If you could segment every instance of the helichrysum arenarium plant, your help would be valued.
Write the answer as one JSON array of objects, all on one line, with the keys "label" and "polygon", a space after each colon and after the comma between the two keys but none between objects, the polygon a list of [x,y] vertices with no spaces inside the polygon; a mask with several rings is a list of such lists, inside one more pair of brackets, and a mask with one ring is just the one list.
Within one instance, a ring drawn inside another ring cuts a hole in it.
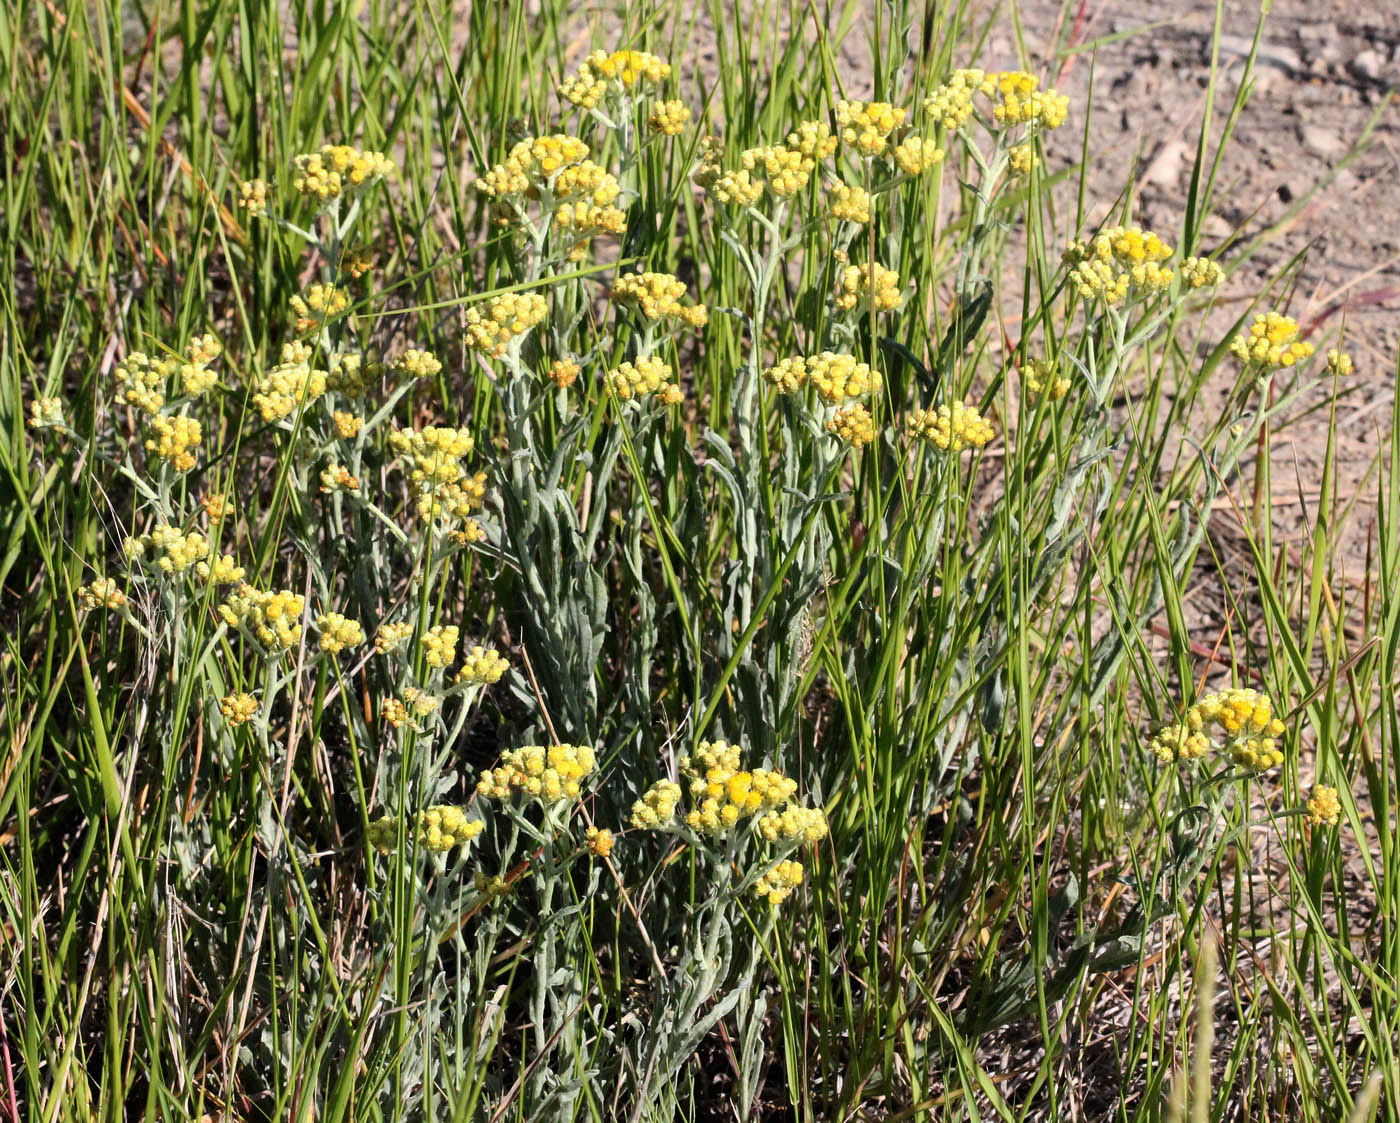
[{"label": "helichrysum arenarium plant", "polygon": [[[331,27],[307,8],[210,10],[213,60],[153,89],[170,141],[72,121],[84,95],[25,112],[64,142],[6,151],[57,229],[37,311],[0,348],[11,407],[8,582],[34,556],[5,664],[14,759],[0,774],[0,939],[15,967],[0,982],[21,1100],[36,1114],[281,1118],[690,1119],[720,1100],[727,1118],[1062,1117],[1084,1098],[1062,1086],[1100,1006],[1127,994],[1110,1115],[1152,1118],[1179,1058],[1180,994],[1206,925],[1221,929],[1236,1006],[1270,1011],[1242,1029],[1216,1107],[1259,1118],[1304,1055],[1318,1058],[1287,1093],[1335,1106],[1394,1053],[1388,1030],[1320,1029],[1338,992],[1353,1011],[1392,983],[1336,892],[1342,845],[1385,786],[1396,731],[1373,698],[1393,697],[1389,590],[1356,609],[1380,640],[1357,651],[1327,576],[1325,530],[1300,564],[1269,546],[1267,491],[1236,486],[1313,380],[1340,387],[1358,371],[1268,291],[1223,334],[1205,316],[1231,262],[1198,237],[1215,178],[1203,152],[1190,214],[1150,231],[1129,211],[1063,206],[1085,112],[1041,69],[960,69],[969,41],[936,14],[916,60],[910,11],[881,7],[872,95],[782,47],[771,72],[730,45],[714,92],[659,32],[565,51],[563,8],[548,2],[540,20],[473,7],[466,52],[428,17],[373,5]],[[57,86],[118,88],[105,38],[75,12],[39,35]],[[1188,628],[1185,594],[1217,555],[1209,514],[1230,509],[1249,544],[1244,572],[1217,564],[1226,635]],[[95,136],[104,178],[79,198],[61,188]],[[1380,591],[1397,588],[1391,501],[1383,516]],[[287,98],[275,84],[288,36],[303,49]],[[1234,378],[1222,407],[1197,408],[1202,383]],[[199,20],[173,31],[194,59]],[[84,199],[123,200],[97,219]],[[1008,1068],[1006,1040],[1033,1045]]]}]

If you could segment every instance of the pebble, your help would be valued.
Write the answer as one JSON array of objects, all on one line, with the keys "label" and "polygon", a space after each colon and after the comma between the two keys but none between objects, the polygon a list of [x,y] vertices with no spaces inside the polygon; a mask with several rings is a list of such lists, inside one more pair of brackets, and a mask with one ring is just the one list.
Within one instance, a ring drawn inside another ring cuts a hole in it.
[{"label": "pebble", "polygon": [[1348,64],[1348,70],[1357,78],[1367,81],[1379,81],[1381,76],[1383,61],[1381,54],[1375,48],[1368,48],[1358,53]]},{"label": "pebble", "polygon": [[1348,144],[1335,128],[1319,124],[1301,124],[1298,129],[1299,140],[1305,150],[1330,162],[1342,156],[1348,149]]}]

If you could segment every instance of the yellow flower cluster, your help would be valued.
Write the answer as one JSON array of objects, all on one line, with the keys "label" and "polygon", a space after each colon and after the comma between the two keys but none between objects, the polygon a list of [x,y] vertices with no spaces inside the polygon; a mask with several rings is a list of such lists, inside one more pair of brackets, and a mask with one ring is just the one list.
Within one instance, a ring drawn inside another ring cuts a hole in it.
[{"label": "yellow flower cluster", "polygon": [[352,439],[358,435],[364,426],[364,417],[345,411],[335,410],[332,415],[332,423],[338,437],[342,439]]},{"label": "yellow flower cluster", "polygon": [[211,585],[218,586],[241,583],[246,575],[246,571],[232,554],[223,554],[212,561],[198,561],[195,566],[196,574]]},{"label": "yellow flower cluster", "polygon": [[439,699],[428,693],[413,687],[409,687],[404,690],[402,698],[408,710],[413,716],[421,718],[433,712],[439,704]]},{"label": "yellow flower cluster", "polygon": [[573,359],[561,358],[553,361],[546,376],[560,389],[566,389],[574,384],[581,372],[580,364]]},{"label": "yellow flower cluster", "polygon": [[61,399],[57,397],[39,396],[30,402],[30,418],[28,423],[30,427],[37,430],[63,425],[64,417]]},{"label": "yellow flower cluster", "polygon": [[881,155],[885,150],[890,133],[904,122],[908,111],[885,102],[848,101],[843,99],[836,103],[836,120],[842,141],[855,149],[860,156],[871,158]]},{"label": "yellow flower cluster", "polygon": [[1342,809],[1337,788],[1319,784],[1315,786],[1306,804],[1306,822],[1315,827],[1325,826],[1336,827],[1340,821]]},{"label": "yellow flower cluster", "polygon": [[349,308],[350,298],[347,291],[332,284],[317,282],[307,287],[302,294],[292,296],[288,303],[295,316],[294,329],[299,335],[318,329],[326,323],[344,313]]},{"label": "yellow flower cluster", "polygon": [[1251,325],[1247,336],[1238,336],[1231,342],[1231,353],[1246,363],[1257,367],[1262,371],[1291,366],[1314,353],[1313,345],[1298,339],[1300,327],[1293,318],[1272,311],[1256,318]]},{"label": "yellow flower cluster", "polygon": [[252,399],[264,421],[271,422],[287,417],[326,392],[327,386],[327,372],[311,367],[312,349],[304,343],[292,342],[283,346],[279,363],[266,371],[258,383]]},{"label": "yellow flower cluster", "polygon": [[912,437],[931,442],[945,452],[957,453],[969,448],[981,448],[993,439],[995,434],[990,424],[975,407],[955,400],[951,406],[943,404],[933,409],[914,409],[908,417],[908,431]]},{"label": "yellow flower cluster", "polygon": [[285,651],[297,645],[302,635],[301,619],[305,606],[304,597],[289,591],[260,591],[245,583],[218,608],[220,616],[230,628],[242,627],[257,639],[264,648],[276,652]]},{"label": "yellow flower cluster", "polygon": [[543,320],[549,308],[545,297],[537,293],[509,293],[494,297],[479,305],[468,307],[464,314],[466,343],[472,349],[494,357],[502,356],[514,340],[522,336]]},{"label": "yellow flower cluster", "polygon": [[486,649],[480,645],[474,645],[464,656],[463,664],[456,676],[456,682],[466,684],[494,684],[500,680],[509,667],[508,662],[495,651]]},{"label": "yellow flower cluster", "polygon": [[640,92],[646,88],[658,86],[671,75],[671,66],[653,54],[631,50],[623,50],[610,53],[598,50],[591,53],[576,73],[562,84],[559,94],[563,99],[581,108],[592,110],[610,93]]},{"label": "yellow flower cluster", "polygon": [[682,133],[691,116],[691,110],[684,102],[677,100],[657,101],[652,107],[648,120],[648,127],[656,135],[675,136]]},{"label": "yellow flower cluster", "polygon": [[473,450],[475,441],[468,430],[443,427],[426,427],[421,430],[398,430],[389,437],[391,447],[404,461],[410,483],[417,495],[417,514],[425,521],[441,518],[456,521],[464,520],[474,511],[479,509],[484,501],[486,477],[484,472],[468,473],[459,460]]},{"label": "yellow flower cluster", "polygon": [[766,369],[763,373],[764,380],[782,392],[793,393],[805,387],[808,380],[807,359],[801,355],[782,360],[773,366]]},{"label": "yellow flower cluster", "polygon": [[771,811],[760,818],[756,824],[760,834],[769,842],[812,843],[819,841],[828,834],[828,823],[824,811],[819,808],[806,808],[795,805],[790,805],[780,811]]},{"label": "yellow flower cluster", "polygon": [[590,826],[585,833],[585,846],[589,853],[595,857],[606,858],[612,853],[615,843],[614,835],[609,829]]},{"label": "yellow flower cluster", "polygon": [[447,668],[455,659],[460,629],[455,625],[435,625],[422,636],[422,643],[425,653],[425,661],[430,668]]},{"label": "yellow flower cluster", "polygon": [[181,393],[193,396],[201,395],[217,384],[217,375],[209,365],[223,353],[222,343],[210,333],[192,338],[186,349],[187,362],[181,363],[177,371]]},{"label": "yellow flower cluster", "polygon": [[1180,272],[1192,289],[1217,286],[1224,281],[1224,270],[1215,262],[1207,258],[1196,256],[1183,258],[1180,264]]},{"label": "yellow flower cluster", "polygon": [[299,193],[323,203],[336,199],[344,192],[370,185],[378,180],[392,178],[397,171],[395,163],[382,153],[375,151],[361,151],[347,145],[324,145],[318,152],[294,156],[293,188]]},{"label": "yellow flower cluster", "polygon": [[411,639],[414,629],[414,624],[406,621],[401,622],[386,622],[381,625],[376,634],[375,641],[376,651],[382,655],[388,655],[403,649]]},{"label": "yellow flower cluster", "polygon": [[934,89],[924,102],[923,107],[926,114],[949,131],[954,131],[962,127],[975,111],[974,98],[978,93],[991,97],[997,89],[996,78],[979,69],[970,68],[955,71],[947,83]]},{"label": "yellow flower cluster", "polygon": [[671,822],[682,797],[681,787],[673,781],[663,780],[655,783],[633,804],[630,819],[633,826],[640,829],[655,829]]},{"label": "yellow flower cluster", "polygon": [[1148,749],[1163,763],[1170,763],[1198,759],[1206,755],[1212,746],[1209,737],[1198,729],[1193,730],[1188,723],[1176,723],[1167,726],[1157,732],[1148,744]]},{"label": "yellow flower cluster", "polygon": [[322,493],[329,494],[340,492],[355,492],[359,490],[359,480],[344,466],[338,463],[333,462],[320,472],[320,489]]},{"label": "yellow flower cluster", "polygon": [[901,284],[897,273],[876,263],[846,266],[841,274],[835,301],[838,308],[848,311],[859,307],[863,309],[872,308],[878,311],[889,311],[898,307],[901,299]]},{"label": "yellow flower cluster", "polygon": [[170,575],[183,572],[209,556],[211,547],[204,535],[196,531],[182,532],[176,528],[162,524],[146,535],[128,539],[125,547],[128,558],[141,561]]},{"label": "yellow flower cluster", "polygon": [[855,448],[860,448],[872,442],[875,437],[875,429],[872,415],[864,405],[858,403],[835,413],[826,426],[828,432],[839,439]]},{"label": "yellow flower cluster", "polygon": [[1214,724],[1225,734],[1230,755],[1236,764],[1254,771],[1264,771],[1283,763],[1284,756],[1277,743],[1286,728],[1274,715],[1271,702],[1264,694],[1252,689],[1232,688],[1210,695],[1196,703],[1187,713],[1187,724],[1195,731]]},{"label": "yellow flower cluster", "polygon": [[740,749],[726,742],[704,742],[680,761],[681,770],[688,777],[692,808],[684,818],[688,826],[699,833],[719,834],[734,826],[741,817],[750,817],[761,811],[781,807],[796,794],[796,782],[778,772],[762,769],[750,771],[740,770]]},{"label": "yellow flower cluster", "polygon": [[359,623],[338,613],[319,614],[315,623],[320,634],[319,647],[322,652],[333,655],[338,654],[347,647],[358,646],[365,641],[364,631]]},{"label": "yellow flower cluster", "polygon": [[1020,176],[1028,176],[1039,161],[1032,144],[1026,143],[1011,147],[1008,151],[1008,160],[1010,169],[1013,174]]},{"label": "yellow flower cluster", "polygon": [[748,170],[721,172],[708,187],[709,194],[718,202],[725,205],[744,206],[753,205],[763,194],[763,185],[761,181],[755,181]]},{"label": "yellow flower cluster", "polygon": [[[405,832],[406,839],[435,853],[446,852],[460,845],[465,846],[482,832],[485,824],[480,820],[469,820],[463,808],[447,805],[436,805],[420,811],[414,816]],[[395,847],[398,830],[397,820],[392,817],[384,817],[370,824],[367,833],[367,841],[381,854],[388,854]]]},{"label": "yellow flower cluster", "polygon": [[771,192],[779,198],[789,198],[801,191],[809,181],[816,166],[816,161],[797,150],[781,145],[767,145],[744,150],[741,154],[741,168],[751,176],[757,171],[761,171]]},{"label": "yellow flower cluster", "polygon": [[149,414],[157,414],[163,406],[165,401],[163,392],[167,379],[178,370],[179,364],[175,359],[167,357],[155,359],[140,351],[134,351],[114,368],[114,377],[118,387],[118,400]]},{"label": "yellow flower cluster", "polygon": [[117,610],[128,604],[128,598],[118,588],[115,582],[108,578],[99,578],[88,584],[81,586],[77,591],[77,600],[80,607],[89,611],[101,607]]},{"label": "yellow flower cluster", "polygon": [[918,136],[912,136],[895,146],[893,153],[896,164],[905,175],[917,176],[939,164],[944,158],[945,152],[931,140]]},{"label": "yellow flower cluster", "polygon": [[240,181],[238,185],[238,206],[247,211],[249,217],[258,217],[266,213],[268,197],[268,184],[259,178],[249,181]]},{"label": "yellow flower cluster", "polygon": [[581,793],[581,781],[596,768],[593,749],[584,745],[557,744],[549,746],[528,746],[503,753],[497,767],[483,772],[478,785],[478,791],[483,797],[504,801],[520,792],[548,804],[577,799]]},{"label": "yellow flower cluster", "polygon": [[226,496],[219,494],[212,494],[204,497],[201,501],[201,505],[210,524],[215,525],[219,524],[232,513],[232,504]]},{"label": "yellow flower cluster", "polygon": [[1018,372],[1030,394],[1044,397],[1052,401],[1058,401],[1065,397],[1071,386],[1070,380],[1062,374],[1054,361],[1049,359],[1038,359],[1020,367]]},{"label": "yellow flower cluster", "polygon": [[1335,376],[1343,377],[1349,376],[1354,373],[1354,364],[1350,355],[1340,349],[1332,348],[1327,351],[1326,358],[1329,372]]},{"label": "yellow flower cluster", "polygon": [[679,301],[686,293],[686,285],[672,274],[653,272],[644,272],[620,276],[613,286],[609,297],[613,302],[637,308],[646,319],[655,320],[671,317],[678,318],[694,329],[699,329],[708,322],[707,310],[702,304],[684,305]]},{"label": "yellow flower cluster", "polygon": [[[442,369],[442,363],[429,351],[410,348],[392,362],[391,369],[400,374],[406,375],[411,378],[426,378],[436,376]],[[475,311],[469,308],[468,312]]]},{"label": "yellow flower cluster", "polygon": [[780,905],[803,882],[804,874],[802,866],[794,860],[786,859],[778,862],[758,879],[754,887],[754,892],[773,906]]},{"label": "yellow flower cluster", "polygon": [[245,724],[256,715],[258,707],[257,699],[253,695],[246,693],[231,693],[220,700],[219,709],[222,716],[229,725],[234,727]]},{"label": "yellow flower cluster", "polygon": [[589,147],[577,138],[562,134],[534,138],[526,138],[511,148],[504,162],[493,167],[475,181],[475,189],[493,199],[502,199],[512,196],[533,196],[548,188],[555,176],[566,167],[580,163],[589,157]]},{"label": "yellow flower cluster", "polygon": [[1002,99],[992,112],[997,123],[1008,128],[1023,124],[1053,129],[1060,127],[1068,117],[1069,97],[1054,90],[1038,91],[1038,79],[1033,75],[1019,71],[1007,71],[998,75],[998,88]]},{"label": "yellow flower cluster", "polygon": [[808,378],[826,404],[840,404],[849,400],[859,398],[878,390],[882,384],[881,376],[867,364],[856,360],[853,356],[824,351],[816,356],[805,359]]},{"label": "yellow flower cluster", "polygon": [[[342,394],[353,399],[362,397],[368,388],[367,373],[362,355],[356,352],[336,352],[330,356],[326,378],[326,389]],[[376,364],[374,371],[377,377],[379,370]]]},{"label": "yellow flower cluster", "polygon": [[553,229],[560,242],[569,245],[565,255],[569,261],[577,261],[585,256],[593,238],[606,235],[621,236],[626,230],[626,214],[619,206],[600,204],[587,200],[561,203],[553,213]]},{"label": "yellow flower cluster", "polygon": [[837,183],[831,188],[828,209],[829,213],[834,219],[858,225],[863,225],[871,220],[871,196],[865,189],[859,186]]},{"label": "yellow flower cluster", "polygon": [[192,417],[180,415],[172,416],[157,415],[150,420],[149,430],[151,434],[145,441],[145,447],[155,458],[169,462],[176,471],[184,472],[193,469],[196,462],[191,450],[201,445],[202,433],[199,422]]},{"label": "yellow flower cluster", "polygon": [[383,720],[394,729],[400,728],[408,719],[407,707],[398,698],[388,698],[382,702],[380,710]]},{"label": "yellow flower cluster", "polygon": [[833,155],[837,147],[837,138],[833,135],[827,122],[823,120],[812,120],[799,123],[788,135],[785,143],[788,148],[799,153],[807,159],[816,162],[822,161]]},{"label": "yellow flower cluster", "polygon": [[644,357],[635,362],[625,361],[605,376],[607,384],[618,397],[624,400],[650,395],[660,399],[665,405],[673,405],[683,400],[683,394],[679,387],[670,381],[674,373],[668,364],[655,357]]},{"label": "yellow flower cluster", "polygon": [[1172,256],[1172,247],[1152,233],[1137,227],[1116,226],[1102,231],[1091,240],[1072,242],[1065,255],[1066,263],[1070,266],[1069,281],[1084,299],[1100,298],[1111,305],[1121,302],[1132,288],[1153,292],[1165,290],[1172,281],[1173,271],[1161,264]]}]

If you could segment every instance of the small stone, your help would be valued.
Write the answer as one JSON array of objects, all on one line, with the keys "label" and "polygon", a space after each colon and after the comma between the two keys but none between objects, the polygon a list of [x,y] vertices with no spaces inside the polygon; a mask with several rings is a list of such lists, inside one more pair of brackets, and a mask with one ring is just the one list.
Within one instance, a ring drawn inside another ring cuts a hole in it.
[{"label": "small stone", "polygon": [[1373,48],[1367,48],[1356,55],[1347,65],[1348,70],[1357,78],[1366,81],[1374,82],[1380,80],[1383,64],[1381,53]]},{"label": "small stone", "polygon": [[1299,140],[1305,150],[1329,162],[1338,158],[1346,152],[1348,145],[1336,128],[1318,124],[1301,124],[1298,130]]},{"label": "small stone", "polygon": [[1185,141],[1178,137],[1167,141],[1162,145],[1146,169],[1143,176],[1144,182],[1165,190],[1174,189],[1177,185],[1189,148]]}]

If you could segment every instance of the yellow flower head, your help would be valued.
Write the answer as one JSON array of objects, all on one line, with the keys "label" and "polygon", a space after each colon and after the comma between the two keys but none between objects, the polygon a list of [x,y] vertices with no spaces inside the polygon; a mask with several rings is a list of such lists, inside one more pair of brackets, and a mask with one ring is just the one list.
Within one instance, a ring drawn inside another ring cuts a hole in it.
[{"label": "yellow flower head", "polygon": [[872,416],[867,408],[862,404],[857,403],[835,413],[826,426],[828,432],[840,440],[856,448],[860,448],[872,442],[875,437],[875,429]]},{"label": "yellow flower head", "polygon": [[572,359],[567,358],[555,359],[549,369],[547,377],[560,389],[566,389],[574,384],[581,372],[580,364]]},{"label": "yellow flower head", "polygon": [[870,194],[863,187],[838,183],[831,188],[828,207],[829,212],[833,219],[858,225],[862,225],[870,221],[872,211]]},{"label": "yellow flower head", "polygon": [[430,668],[445,668],[455,660],[457,643],[459,638],[459,628],[455,625],[436,625],[428,630],[422,637],[422,644],[425,654],[425,661]]},{"label": "yellow flower head", "polygon": [[852,356],[825,351],[806,360],[807,377],[825,403],[836,405],[865,396],[879,389],[882,384],[880,375],[867,364],[857,360]]},{"label": "yellow flower head", "polygon": [[211,551],[210,544],[203,534],[193,531],[183,533],[176,528],[162,524],[146,535],[128,539],[126,546],[127,556],[170,576],[181,573],[207,558]]},{"label": "yellow flower head", "polygon": [[1200,730],[1209,725],[1215,726],[1224,736],[1229,753],[1236,764],[1251,771],[1262,772],[1282,764],[1285,757],[1279,743],[1286,727],[1274,714],[1271,702],[1265,695],[1253,689],[1232,688],[1206,696],[1187,711],[1187,725],[1194,730]]},{"label": "yellow flower head", "polygon": [[1315,827],[1327,826],[1336,827],[1340,821],[1342,809],[1337,788],[1319,784],[1314,787],[1310,796],[1306,803],[1306,822]]},{"label": "yellow flower head", "polygon": [[1313,354],[1313,344],[1299,340],[1299,326],[1293,318],[1272,311],[1256,318],[1251,325],[1247,335],[1236,337],[1231,344],[1231,352],[1243,362],[1263,373],[1276,369],[1289,367]]},{"label": "yellow flower head", "polygon": [[1218,286],[1224,279],[1224,270],[1215,262],[1207,258],[1192,256],[1183,259],[1180,268],[1182,275],[1192,289]]},{"label": "yellow flower head", "polygon": [[472,349],[494,357],[504,355],[510,344],[527,333],[543,320],[548,310],[547,300],[537,292],[503,294],[467,308],[464,314],[466,343]]},{"label": "yellow flower head", "polygon": [[607,384],[617,396],[625,401],[650,395],[657,398],[666,404],[674,404],[682,399],[682,394],[678,386],[671,382],[673,373],[669,365],[654,357],[639,358],[635,363],[627,361],[605,375]]},{"label": "yellow flower head", "polygon": [[1176,723],[1162,729],[1149,741],[1148,748],[1163,764],[1202,758],[1211,749],[1210,738],[1198,729],[1192,729],[1188,723]]},{"label": "yellow flower head", "polygon": [[318,152],[294,156],[293,188],[300,194],[323,204],[329,203],[345,193],[367,187],[383,179],[392,179],[397,171],[395,163],[382,153],[375,151],[361,151],[347,145],[325,145]]},{"label": "yellow flower head", "polygon": [[990,424],[975,407],[955,400],[951,405],[943,404],[933,409],[915,409],[909,414],[908,429],[912,437],[931,442],[945,452],[957,453],[970,448],[981,448],[993,439],[995,434]]},{"label": "yellow flower head", "polygon": [[858,308],[864,310],[872,308],[877,311],[889,311],[898,307],[902,298],[900,280],[897,273],[876,263],[847,266],[841,274],[835,301],[838,308],[848,311]]},{"label": "yellow flower head", "polygon": [[581,793],[581,781],[594,770],[596,763],[593,751],[589,746],[557,744],[549,746],[528,746],[503,753],[496,768],[484,771],[478,784],[478,792],[485,798],[506,801],[520,793],[548,805],[579,799]]},{"label": "yellow flower head", "polygon": [[300,341],[283,345],[279,363],[266,371],[258,381],[252,399],[264,421],[271,422],[287,417],[325,393],[327,388],[327,373],[311,366],[312,352],[310,347]]},{"label": "yellow flower head", "polygon": [[1009,167],[1012,173],[1019,176],[1028,176],[1039,163],[1033,144],[1029,143],[1014,146],[1008,150]]},{"label": "yellow flower head", "polygon": [[[456,806],[436,805],[420,811],[411,818],[405,829],[405,837],[411,847],[415,844],[431,852],[444,853],[458,846],[465,846],[482,832],[485,824],[480,820],[469,820],[464,809]],[[384,817],[370,824],[367,836],[368,843],[381,853],[388,853],[395,847],[399,824],[394,817]]]},{"label": "yellow flower head", "polygon": [[99,578],[88,584],[81,586],[77,591],[77,599],[79,607],[88,611],[101,607],[117,611],[128,604],[128,598],[118,588],[115,582],[108,578]]},{"label": "yellow flower head", "polygon": [[412,623],[405,621],[401,622],[386,622],[381,625],[376,634],[375,641],[376,651],[382,655],[392,654],[403,649],[412,638],[414,627]]},{"label": "yellow flower head", "polygon": [[219,608],[219,615],[230,628],[242,628],[250,634],[266,649],[274,653],[286,651],[299,644],[302,634],[301,618],[305,607],[304,597],[286,590],[274,591],[259,591],[244,582]]},{"label": "yellow flower head", "polygon": [[697,329],[704,326],[707,321],[707,312],[703,305],[683,305],[680,299],[686,295],[686,285],[672,274],[645,272],[621,276],[614,284],[609,297],[615,303],[638,309],[647,320],[677,318]]},{"label": "yellow flower head", "polygon": [[671,822],[682,796],[680,785],[668,780],[662,780],[652,785],[642,797],[634,802],[630,818],[632,825],[640,829],[655,829]]},{"label": "yellow flower head", "polygon": [[772,906],[780,905],[803,882],[804,874],[802,866],[789,858],[778,862],[758,879],[754,887],[754,893]]},{"label": "yellow flower head", "polygon": [[1069,268],[1069,282],[1084,299],[1101,299],[1110,304],[1120,303],[1133,288],[1148,293],[1164,291],[1171,283],[1174,273],[1162,263],[1172,256],[1172,247],[1152,233],[1137,227],[1116,226],[1103,230],[1091,240],[1072,242],[1065,255],[1065,261]]},{"label": "yellow flower head", "polygon": [[148,430],[150,434],[145,441],[146,450],[154,457],[168,463],[177,471],[188,471],[194,468],[196,461],[191,450],[197,448],[202,440],[202,432],[198,421],[191,417],[181,415],[171,416],[157,415],[151,419]]},{"label": "yellow flower head", "polygon": [[219,705],[220,713],[229,725],[235,727],[247,723],[256,715],[258,708],[258,701],[253,695],[246,693],[231,693],[220,700]]},{"label": "yellow flower head", "polygon": [[807,358],[798,356],[785,359],[763,371],[763,379],[781,392],[790,393],[796,392],[806,386],[808,378]]},{"label": "yellow flower head", "polygon": [[508,662],[493,650],[488,650],[479,645],[475,645],[466,653],[462,666],[456,676],[456,682],[461,683],[488,685],[498,682],[509,668]]},{"label": "yellow flower head", "polygon": [[615,840],[612,832],[606,828],[588,827],[585,834],[585,844],[589,853],[595,857],[606,858],[611,854],[615,844]]},{"label": "yellow flower head", "polygon": [[945,152],[931,140],[918,136],[912,136],[895,146],[893,153],[896,164],[905,175],[917,176],[939,164],[944,158]]},{"label": "yellow flower head", "polygon": [[881,155],[885,150],[889,134],[904,122],[907,111],[888,103],[839,100],[836,107],[837,124],[842,141],[853,148],[859,156],[870,158]]},{"label": "yellow flower head", "polygon": [[1029,394],[1044,397],[1051,401],[1058,401],[1065,397],[1070,388],[1070,380],[1062,374],[1054,361],[1050,359],[1036,359],[1020,367],[1018,371]]},{"label": "yellow flower head", "polygon": [[61,398],[56,397],[39,396],[30,402],[30,418],[28,423],[30,427],[37,430],[59,426],[64,423],[64,417]]},{"label": "yellow flower head", "polygon": [[131,353],[114,368],[114,377],[118,389],[117,394],[118,400],[148,414],[157,414],[164,405],[164,390],[167,380],[178,370],[179,364],[176,359],[168,357],[154,359],[142,352],[137,351]]},{"label": "yellow flower head", "polygon": [[442,363],[429,351],[409,348],[392,363],[391,370],[411,378],[428,378],[436,376],[442,369]]},{"label": "yellow flower head", "polygon": [[247,212],[250,218],[262,216],[266,213],[268,196],[268,184],[259,178],[249,181],[240,181],[238,185],[238,205]]},{"label": "yellow flower head", "polygon": [[562,99],[582,108],[592,110],[607,96],[638,94],[660,85],[671,75],[671,65],[656,56],[642,51],[622,50],[609,53],[599,50],[592,52],[576,74],[567,79],[559,89]]},{"label": "yellow flower head", "polygon": [[319,647],[322,652],[333,655],[337,654],[346,648],[361,645],[365,640],[364,631],[359,623],[338,613],[326,613],[317,616],[316,627],[320,634]]},{"label": "yellow flower head", "polygon": [[684,102],[677,100],[657,101],[653,106],[648,117],[648,126],[652,133],[668,136],[677,136],[683,131],[692,114],[689,108]]},{"label": "yellow flower head", "polygon": [[1354,371],[1354,364],[1350,355],[1339,349],[1333,348],[1328,350],[1326,357],[1328,369],[1334,376],[1343,377],[1351,375]]}]

